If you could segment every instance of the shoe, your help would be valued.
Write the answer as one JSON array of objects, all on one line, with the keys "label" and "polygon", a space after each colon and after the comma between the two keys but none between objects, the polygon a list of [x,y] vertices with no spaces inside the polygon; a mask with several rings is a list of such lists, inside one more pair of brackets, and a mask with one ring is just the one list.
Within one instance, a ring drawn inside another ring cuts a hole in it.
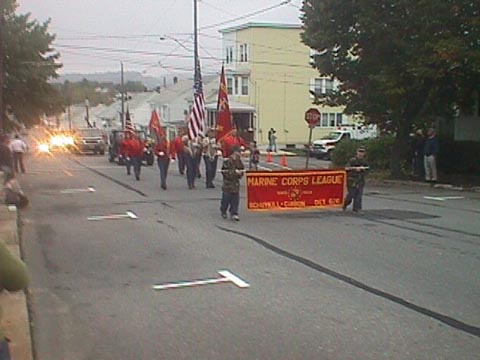
[{"label": "shoe", "polygon": [[352,211],[358,215],[364,215],[364,211],[360,210],[354,210]]},{"label": "shoe", "polygon": [[238,215],[234,214],[236,215],[232,215],[232,220],[237,221],[239,221],[240,220]]},{"label": "shoe", "polygon": [[165,190],[168,188],[165,186],[161,186],[162,189]]},{"label": "shoe", "polygon": [[346,211],[347,207],[347,206],[345,203],[342,207],[342,211]]},{"label": "shoe", "polygon": [[137,181],[141,180],[140,179],[140,176],[137,175],[135,176]]},{"label": "shoe", "polygon": [[129,172],[127,172],[127,175],[131,175],[131,173]]},{"label": "shoe", "polygon": [[227,219],[227,214],[226,213],[222,213],[221,215],[223,219]]}]

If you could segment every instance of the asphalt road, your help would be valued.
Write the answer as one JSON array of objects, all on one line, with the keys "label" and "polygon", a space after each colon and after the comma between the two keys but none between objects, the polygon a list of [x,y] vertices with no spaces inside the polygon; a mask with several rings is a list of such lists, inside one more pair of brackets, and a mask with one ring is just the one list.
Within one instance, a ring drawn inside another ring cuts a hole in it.
[{"label": "asphalt road", "polygon": [[[219,211],[220,188],[206,190],[202,178],[195,190],[188,190],[186,180],[178,174],[175,163],[171,165],[167,191],[161,191],[157,166],[142,169],[140,182],[126,175],[124,168],[111,164],[102,156],[66,156],[40,157],[31,155],[27,160],[27,174],[20,179],[31,200],[31,207],[22,212],[24,252],[32,276],[31,297],[36,360],[136,359],[474,359],[478,359],[480,351],[480,194],[451,192],[426,188],[366,188],[364,200],[365,216],[334,210],[287,213],[250,213],[246,211],[243,191],[239,223],[221,219]],[[151,285],[199,279],[219,279],[218,270],[228,270],[251,285],[241,289],[231,282],[157,291]],[[87,220],[93,216],[127,214],[132,211],[139,219]],[[279,164],[261,163],[263,167],[278,169]],[[323,167],[323,163],[312,158],[312,166]],[[289,164],[305,161],[291,158]]]}]

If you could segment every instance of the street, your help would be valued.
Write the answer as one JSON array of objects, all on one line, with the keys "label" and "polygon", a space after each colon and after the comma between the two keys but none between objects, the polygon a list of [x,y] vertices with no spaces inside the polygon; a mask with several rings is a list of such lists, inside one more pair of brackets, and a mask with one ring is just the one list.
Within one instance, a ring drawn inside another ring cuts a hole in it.
[{"label": "street", "polygon": [[[63,154],[39,156],[33,154],[26,160],[27,174],[21,177],[21,183],[32,205],[21,213],[23,246],[31,277],[30,295],[36,360],[132,359],[478,359],[480,348],[480,194],[419,187],[376,187],[366,185],[363,216],[337,210],[264,213],[246,212],[244,180],[241,192],[240,223],[220,218],[221,174],[215,180],[216,189],[205,189],[205,179],[198,179],[196,190],[188,190],[185,178],[178,174],[177,163],[170,163],[167,191],[161,190],[157,165],[142,168],[141,181],[126,175],[124,167],[109,163],[105,156],[82,156]],[[220,270],[227,270],[251,286],[242,288],[230,281],[180,288],[153,290],[152,285],[221,278]],[[304,166],[305,158],[288,158],[290,168]],[[262,168],[282,169],[277,156],[272,163],[261,162]],[[328,162],[310,159],[311,168],[324,168]]]}]

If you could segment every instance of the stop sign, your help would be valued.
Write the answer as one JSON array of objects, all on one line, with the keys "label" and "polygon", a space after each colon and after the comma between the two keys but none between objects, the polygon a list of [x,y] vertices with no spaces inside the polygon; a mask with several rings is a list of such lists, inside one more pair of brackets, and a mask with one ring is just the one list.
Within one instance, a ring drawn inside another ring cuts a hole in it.
[{"label": "stop sign", "polygon": [[314,127],[320,125],[321,115],[321,114],[318,109],[314,108],[310,108],[310,109],[306,111],[305,115],[305,119],[309,126],[313,128]]}]

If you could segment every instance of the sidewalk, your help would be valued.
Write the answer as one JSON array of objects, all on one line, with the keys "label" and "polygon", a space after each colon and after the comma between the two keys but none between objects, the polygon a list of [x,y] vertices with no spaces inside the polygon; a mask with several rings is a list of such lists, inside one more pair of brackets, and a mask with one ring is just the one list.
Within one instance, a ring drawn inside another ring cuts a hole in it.
[{"label": "sidewalk", "polygon": [[[8,293],[4,291],[0,293],[0,306],[3,312],[1,325],[10,341],[10,349],[13,360],[32,360],[33,356],[26,296],[25,292]],[[12,207],[0,204],[0,241],[4,241],[13,254],[20,256],[20,248],[18,232],[18,215],[16,207]],[[3,200],[2,192],[0,190],[0,195]]]}]

